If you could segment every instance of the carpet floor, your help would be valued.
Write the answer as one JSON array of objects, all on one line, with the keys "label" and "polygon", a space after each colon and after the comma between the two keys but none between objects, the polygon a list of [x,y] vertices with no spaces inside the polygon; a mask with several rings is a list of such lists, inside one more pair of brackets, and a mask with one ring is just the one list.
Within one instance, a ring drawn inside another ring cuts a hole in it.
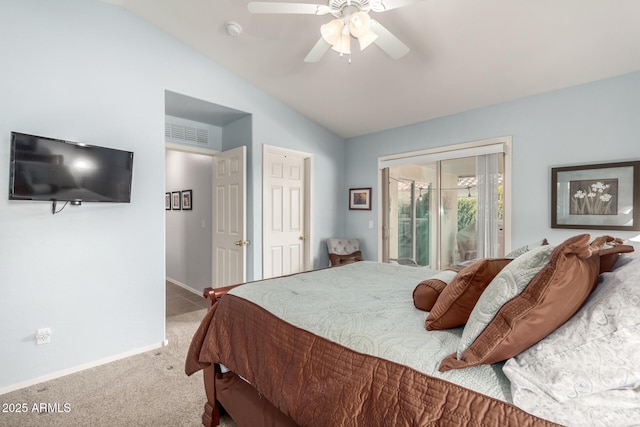
[{"label": "carpet floor", "polygon": [[[117,427],[122,426],[200,426],[203,408],[206,401],[201,371],[188,378],[184,372],[184,362],[191,338],[204,315],[205,309],[167,318],[167,332],[168,346],[28,387],[0,396],[2,404],[26,404],[26,413],[0,413],[0,426],[44,426],[48,427],[89,426]],[[221,422],[222,427],[235,427],[235,423],[226,416]],[[49,411],[39,412],[41,404],[49,405]]]}]

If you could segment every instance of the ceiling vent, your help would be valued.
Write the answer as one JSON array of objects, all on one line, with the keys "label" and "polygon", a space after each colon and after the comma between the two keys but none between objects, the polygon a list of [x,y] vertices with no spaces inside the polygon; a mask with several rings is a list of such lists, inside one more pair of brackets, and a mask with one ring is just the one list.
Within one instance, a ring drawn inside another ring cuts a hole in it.
[{"label": "ceiling vent", "polygon": [[197,127],[181,125],[180,124],[165,122],[165,138],[176,141],[209,145],[209,130],[205,127]]}]

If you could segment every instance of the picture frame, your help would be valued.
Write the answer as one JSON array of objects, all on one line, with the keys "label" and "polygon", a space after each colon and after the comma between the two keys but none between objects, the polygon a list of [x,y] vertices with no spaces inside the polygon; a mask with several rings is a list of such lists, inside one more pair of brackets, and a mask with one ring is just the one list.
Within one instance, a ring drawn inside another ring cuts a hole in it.
[{"label": "picture frame", "polygon": [[551,209],[551,228],[585,229],[635,231],[640,230],[640,161],[629,161],[625,162],[606,163],[552,168]]},{"label": "picture frame", "polygon": [[181,208],[181,193],[180,191],[176,191],[171,193],[172,197],[172,210],[180,210]]},{"label": "picture frame", "polygon": [[171,194],[170,192],[166,192],[165,195],[165,210],[171,210]]},{"label": "picture frame", "polygon": [[351,188],[349,191],[349,210],[371,210],[371,187],[366,188]]},{"label": "picture frame", "polygon": [[183,190],[181,193],[181,204],[182,210],[192,210],[192,190]]}]

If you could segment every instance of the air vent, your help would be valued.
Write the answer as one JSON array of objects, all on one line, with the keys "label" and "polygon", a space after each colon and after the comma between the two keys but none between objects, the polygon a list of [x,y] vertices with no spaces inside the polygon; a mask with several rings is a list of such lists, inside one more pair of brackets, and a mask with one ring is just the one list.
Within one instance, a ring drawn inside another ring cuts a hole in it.
[{"label": "air vent", "polygon": [[181,125],[173,123],[165,123],[165,137],[169,139],[200,144],[209,144],[209,133],[208,129]]}]

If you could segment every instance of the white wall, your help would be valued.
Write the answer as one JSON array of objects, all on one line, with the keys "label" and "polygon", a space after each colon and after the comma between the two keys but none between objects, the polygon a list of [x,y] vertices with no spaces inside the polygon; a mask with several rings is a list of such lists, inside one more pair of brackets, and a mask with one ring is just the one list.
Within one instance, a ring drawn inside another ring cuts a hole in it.
[{"label": "white wall", "polygon": [[[51,376],[159,345],[164,341],[165,295],[165,178],[165,89],[253,114],[252,145],[266,143],[318,153],[317,170],[331,175],[315,193],[317,210],[314,230],[319,240],[345,228],[336,195],[343,189],[344,141],[195,52],[118,7],[95,0],[0,0],[0,56],[2,60],[0,85],[0,188],[8,189],[9,137],[13,130],[135,151],[132,203],[128,204],[86,204],[80,207],[68,207],[58,215],[51,215],[49,204],[42,202],[16,202],[0,196],[0,344],[0,393]],[[53,328],[52,344],[35,346],[35,329],[47,326]],[[248,203],[255,203],[254,235],[261,236],[260,210],[261,194],[256,192]],[[252,178],[258,183],[261,176],[261,150],[254,150],[252,165],[260,165]],[[261,246],[253,245],[254,265],[261,267]],[[181,66],[167,66],[166,57]]]},{"label": "white wall", "polygon": [[171,150],[166,151],[166,191],[171,192],[187,190],[192,190],[192,210],[165,210],[166,236],[166,278],[177,284],[186,286],[201,294],[204,288],[211,286],[212,258],[212,235],[211,231],[212,215],[212,156],[203,155]]},{"label": "white wall", "polygon": [[[347,140],[347,163],[345,193],[349,187],[373,187],[373,210],[369,212],[347,211],[346,224],[347,234],[363,238],[363,252],[368,259],[377,259],[378,196],[377,157],[384,155],[411,151],[509,135],[513,136],[513,215],[512,248],[546,237],[553,243],[558,243],[570,236],[583,232],[589,232],[594,236],[608,234],[621,237],[629,237],[638,233],[612,231],[551,229],[550,209],[551,167],[640,159],[640,72],[539,95],[438,119]],[[375,229],[369,230],[366,223],[370,219],[375,221]]]}]

